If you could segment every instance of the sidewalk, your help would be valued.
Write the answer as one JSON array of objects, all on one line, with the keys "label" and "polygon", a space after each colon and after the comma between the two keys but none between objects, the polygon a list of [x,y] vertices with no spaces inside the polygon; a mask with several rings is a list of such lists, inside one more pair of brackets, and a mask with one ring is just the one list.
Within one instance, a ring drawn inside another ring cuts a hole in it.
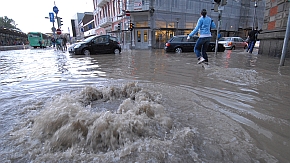
[{"label": "sidewalk", "polygon": [[28,45],[15,45],[13,46],[0,46],[0,51],[15,50],[28,49],[31,47]]}]

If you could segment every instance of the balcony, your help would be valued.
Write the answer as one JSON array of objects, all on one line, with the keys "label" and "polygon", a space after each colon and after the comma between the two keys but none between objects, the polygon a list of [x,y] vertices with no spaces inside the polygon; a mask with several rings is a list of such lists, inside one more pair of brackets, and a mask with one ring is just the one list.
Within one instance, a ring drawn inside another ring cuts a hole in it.
[{"label": "balcony", "polygon": [[111,1],[109,0],[98,0],[97,6],[100,7],[102,7],[106,4],[108,4],[106,3]]},{"label": "balcony", "polygon": [[108,26],[112,25],[112,18],[107,17],[102,19],[101,18],[99,25],[100,27],[104,28]]}]

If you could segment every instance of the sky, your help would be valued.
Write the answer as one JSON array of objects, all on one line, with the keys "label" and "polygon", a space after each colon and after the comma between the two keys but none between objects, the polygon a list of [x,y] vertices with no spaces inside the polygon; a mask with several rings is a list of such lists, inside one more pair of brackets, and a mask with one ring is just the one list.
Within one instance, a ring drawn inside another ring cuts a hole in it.
[{"label": "sky", "polygon": [[[71,20],[76,13],[93,12],[94,9],[93,4],[93,0],[1,0],[0,11],[0,17],[6,16],[11,19],[15,20],[16,27],[26,33],[31,32],[36,32],[51,33],[52,22],[44,17],[49,17],[49,12],[53,12],[54,1],[59,10],[58,16],[62,18],[63,24],[61,29],[64,33],[68,33],[68,27],[71,32]],[[57,23],[55,21],[55,27],[57,27]]]}]

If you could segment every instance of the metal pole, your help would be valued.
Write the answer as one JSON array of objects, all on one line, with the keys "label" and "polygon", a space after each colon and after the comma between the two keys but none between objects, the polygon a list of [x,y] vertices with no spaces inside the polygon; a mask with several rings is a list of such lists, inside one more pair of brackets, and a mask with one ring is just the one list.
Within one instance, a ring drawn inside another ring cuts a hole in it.
[{"label": "metal pole", "polygon": [[[53,31],[52,29],[53,33],[53,37],[55,41],[56,39],[55,30],[55,26],[53,21],[52,24],[53,22]],[[54,42],[53,47],[55,47],[55,43]]]},{"label": "metal pole", "polygon": [[253,23],[252,30],[256,29],[255,28],[254,25],[255,27],[256,17],[256,11],[257,5],[257,1],[255,0],[254,10]]},{"label": "metal pole", "polygon": [[179,18],[177,18],[176,21],[176,35],[180,34],[179,33],[179,32],[178,29],[179,31],[178,26],[179,22]]},{"label": "metal pole", "polygon": [[217,55],[218,47],[218,37],[220,32],[220,28],[221,20],[222,10],[217,11],[219,12],[218,18],[218,22],[217,33],[216,38],[215,51],[215,55]]},{"label": "metal pole", "polygon": [[280,66],[284,66],[285,58],[285,57],[287,50],[289,40],[290,32],[290,8],[289,10],[288,19],[286,31],[284,41],[282,52],[281,58],[280,61]]},{"label": "metal pole", "polygon": [[[130,39],[131,39],[130,41],[131,43],[130,44],[130,48],[132,51],[132,29],[130,29],[130,36],[131,34]],[[131,17],[130,19],[130,25],[131,23]]]}]

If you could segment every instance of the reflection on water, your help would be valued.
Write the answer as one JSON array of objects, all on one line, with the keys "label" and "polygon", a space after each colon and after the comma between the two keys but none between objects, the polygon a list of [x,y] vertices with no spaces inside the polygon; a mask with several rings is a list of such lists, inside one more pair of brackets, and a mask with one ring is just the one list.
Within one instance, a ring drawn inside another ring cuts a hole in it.
[{"label": "reflection on water", "polygon": [[288,153],[290,140],[289,117],[290,93],[289,89],[290,79],[289,66],[277,68],[280,60],[254,54],[249,54],[242,51],[227,51],[216,55],[209,53],[210,67],[206,69],[196,64],[195,55],[191,53],[173,54],[161,50],[147,51],[128,51],[118,55],[109,54],[105,55],[76,56],[48,49],[27,50],[0,52],[1,86],[1,116],[0,120],[1,124],[0,154],[1,162],[82,162],[197,162],[289,162],[290,158]]}]

